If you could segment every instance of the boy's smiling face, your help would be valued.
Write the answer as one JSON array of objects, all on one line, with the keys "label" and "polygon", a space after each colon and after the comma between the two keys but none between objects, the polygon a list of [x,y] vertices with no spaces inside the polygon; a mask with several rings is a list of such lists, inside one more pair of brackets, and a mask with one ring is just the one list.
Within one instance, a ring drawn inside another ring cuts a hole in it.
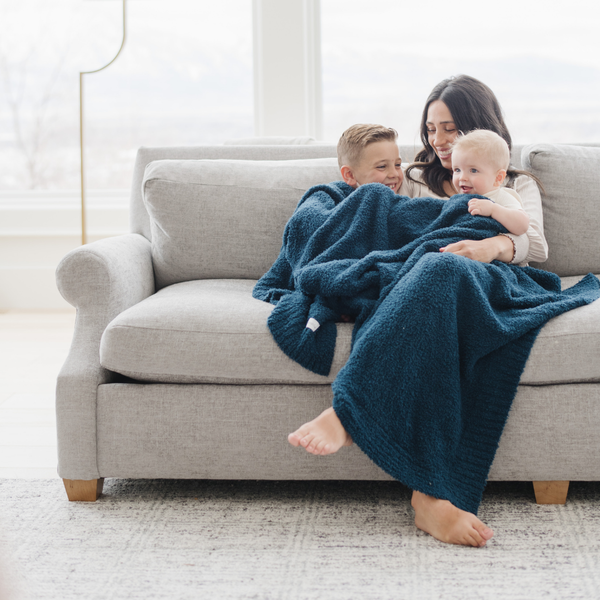
[{"label": "boy's smiling face", "polygon": [[401,160],[397,144],[392,141],[380,141],[369,144],[364,148],[356,165],[352,166],[345,165],[340,169],[345,182],[356,188],[367,183],[382,183],[397,193],[402,183],[404,176],[401,166]]},{"label": "boy's smiling face", "polygon": [[506,175],[506,171],[497,169],[487,160],[478,156],[475,152],[467,150],[455,149],[452,154],[453,185],[458,193],[483,195],[500,186]]}]

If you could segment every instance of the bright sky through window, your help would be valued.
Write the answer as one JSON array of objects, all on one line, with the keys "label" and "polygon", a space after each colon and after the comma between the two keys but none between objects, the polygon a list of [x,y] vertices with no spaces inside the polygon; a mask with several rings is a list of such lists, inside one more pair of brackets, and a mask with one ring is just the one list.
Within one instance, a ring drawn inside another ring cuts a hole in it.
[{"label": "bright sky through window", "polygon": [[372,6],[358,0],[322,0],[322,34],[324,125],[326,139],[336,139],[345,128],[355,122],[378,122],[398,129],[400,140],[409,143],[417,139],[421,111],[431,89],[445,77],[463,73],[479,78],[491,87],[502,104],[514,141],[521,144],[536,141],[559,142],[600,142],[600,37],[597,33],[600,9],[595,0],[579,0],[569,3],[552,0],[508,0],[498,4],[483,3],[478,0],[432,1],[422,3],[381,0]]}]

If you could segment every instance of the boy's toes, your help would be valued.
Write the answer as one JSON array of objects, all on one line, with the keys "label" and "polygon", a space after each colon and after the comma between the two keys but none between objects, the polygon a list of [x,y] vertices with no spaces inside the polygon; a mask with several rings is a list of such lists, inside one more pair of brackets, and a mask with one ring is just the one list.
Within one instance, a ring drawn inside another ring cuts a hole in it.
[{"label": "boy's toes", "polygon": [[288,436],[288,441],[291,445],[296,447],[300,445],[300,438],[295,431],[294,433],[290,433]]},{"label": "boy's toes", "polygon": [[330,444],[328,443],[324,443],[321,448],[320,453],[322,455],[326,455],[330,453]]},{"label": "boy's toes", "polygon": [[308,449],[312,441],[312,436],[305,436],[300,439],[300,445],[306,449]]},{"label": "boy's toes", "polygon": [[326,441],[322,440],[317,444],[315,454],[322,455],[328,454],[327,453],[327,451],[329,447],[329,445]]},{"label": "boy's toes", "polygon": [[317,451],[318,443],[314,436],[307,437],[308,441],[307,442],[305,446],[304,446],[307,451],[313,454],[317,454]]}]

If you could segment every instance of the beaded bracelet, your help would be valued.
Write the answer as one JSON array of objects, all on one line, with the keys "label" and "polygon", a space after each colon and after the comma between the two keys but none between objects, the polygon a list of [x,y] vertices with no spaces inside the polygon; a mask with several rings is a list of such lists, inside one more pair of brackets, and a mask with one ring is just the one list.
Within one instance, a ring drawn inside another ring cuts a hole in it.
[{"label": "beaded bracelet", "polygon": [[513,238],[509,235],[505,233],[500,233],[499,235],[506,237],[511,240],[513,248],[513,256],[511,260],[510,260],[508,264],[515,264],[514,261],[516,257],[517,250],[515,242]]}]

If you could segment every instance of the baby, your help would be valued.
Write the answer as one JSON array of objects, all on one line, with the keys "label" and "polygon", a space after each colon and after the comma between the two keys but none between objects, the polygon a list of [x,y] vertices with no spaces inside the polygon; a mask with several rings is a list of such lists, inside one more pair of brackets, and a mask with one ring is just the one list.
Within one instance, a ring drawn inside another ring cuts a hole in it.
[{"label": "baby", "polygon": [[354,188],[367,183],[383,183],[397,194],[404,179],[404,174],[401,168],[401,159],[396,141],[397,133],[394,129],[372,124],[359,124],[349,127],[342,135],[337,145],[338,161],[342,177],[347,184]]},{"label": "baby", "polygon": [[510,152],[506,141],[497,134],[488,130],[474,130],[466,135],[458,137],[452,147],[452,160],[453,184],[457,192],[467,194],[479,194],[490,199],[473,198],[468,204],[469,214],[492,217],[513,234],[520,235],[527,231],[529,224],[529,218],[522,208],[522,203],[518,194],[513,190],[503,186],[510,160]]}]

